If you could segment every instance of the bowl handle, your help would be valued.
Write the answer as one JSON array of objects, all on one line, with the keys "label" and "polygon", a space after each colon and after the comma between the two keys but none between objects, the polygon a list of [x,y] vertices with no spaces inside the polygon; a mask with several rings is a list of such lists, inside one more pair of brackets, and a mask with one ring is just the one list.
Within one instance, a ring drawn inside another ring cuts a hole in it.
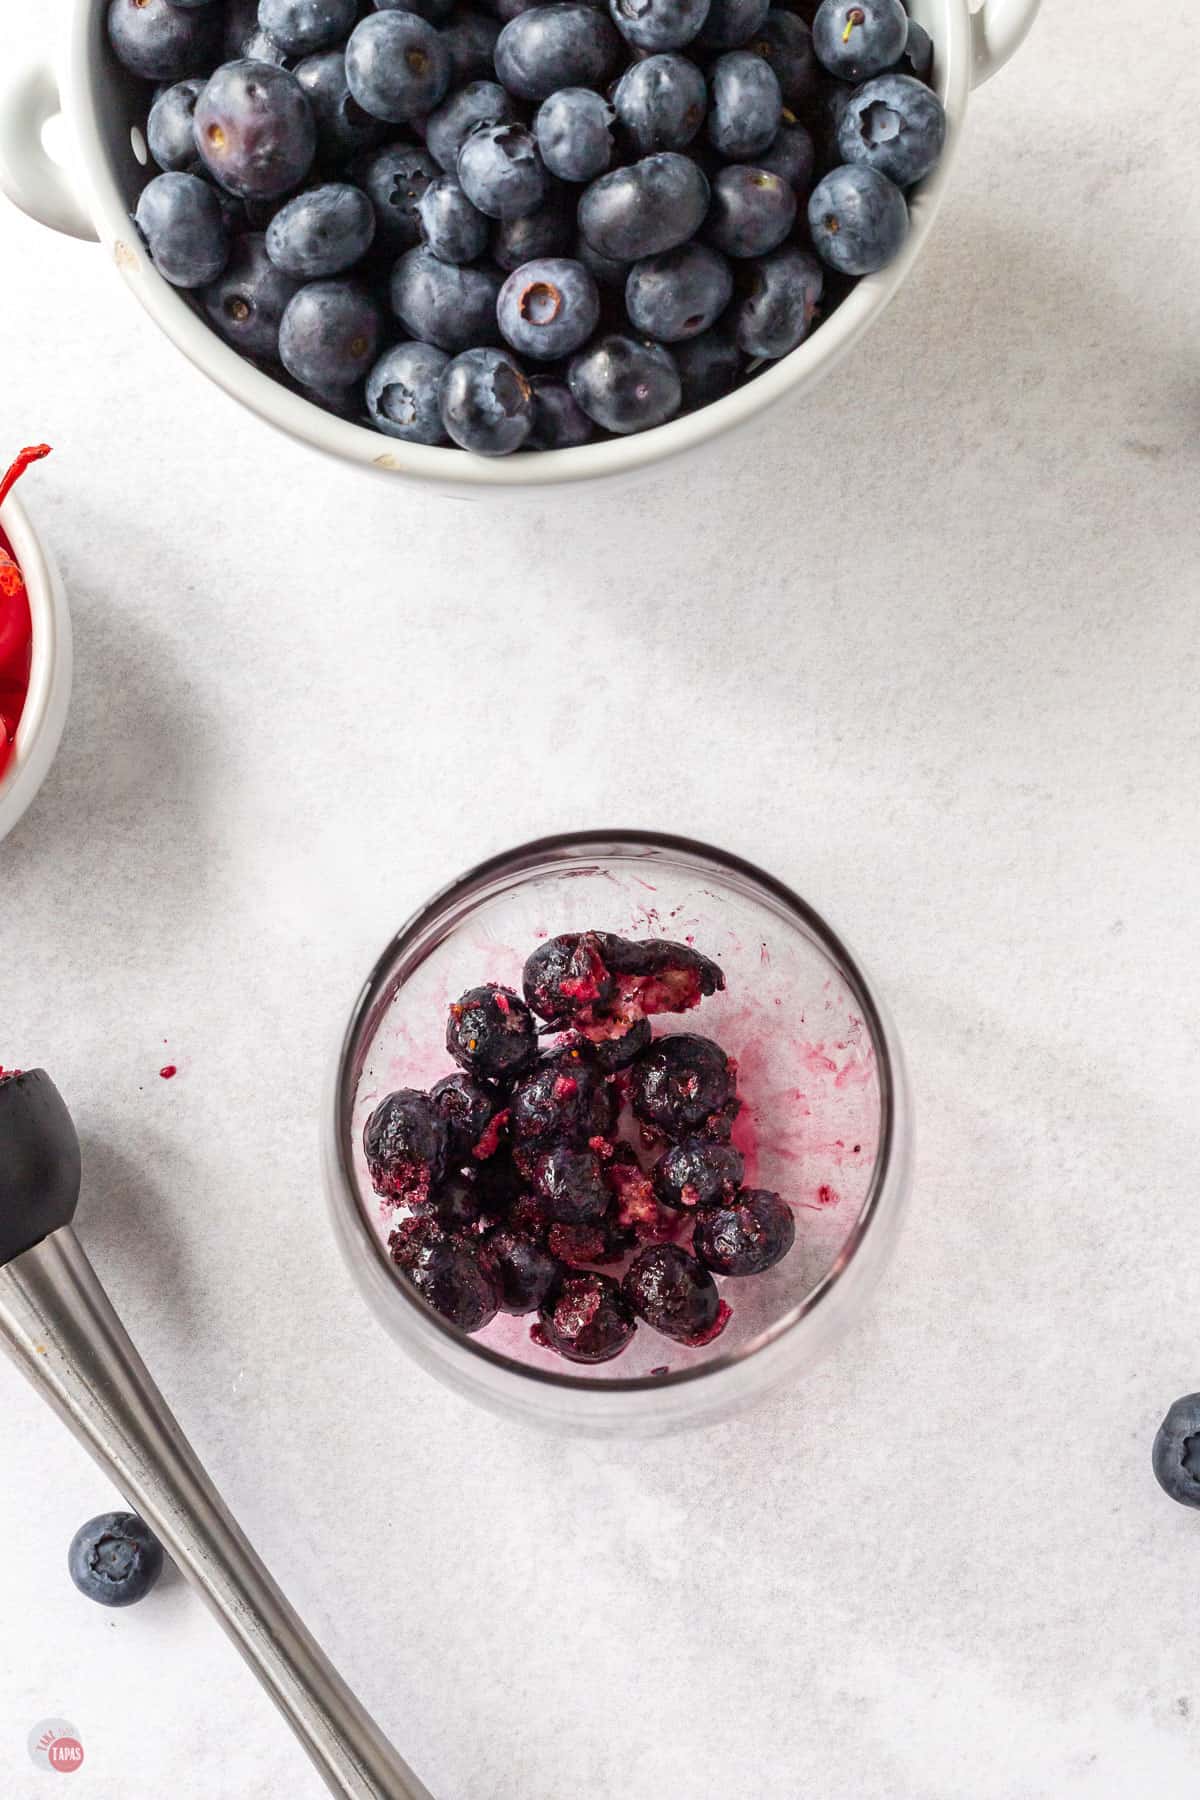
[{"label": "bowl handle", "polygon": [[42,143],[43,126],[62,111],[57,82],[48,63],[34,63],[20,69],[0,87],[0,188],[17,207],[42,224],[79,239],[97,241],[98,234],[63,168],[49,156]]},{"label": "bowl handle", "polygon": [[983,4],[973,14],[974,64],[972,85],[978,87],[1004,66],[1021,44],[1037,16],[1041,0],[983,0]]}]

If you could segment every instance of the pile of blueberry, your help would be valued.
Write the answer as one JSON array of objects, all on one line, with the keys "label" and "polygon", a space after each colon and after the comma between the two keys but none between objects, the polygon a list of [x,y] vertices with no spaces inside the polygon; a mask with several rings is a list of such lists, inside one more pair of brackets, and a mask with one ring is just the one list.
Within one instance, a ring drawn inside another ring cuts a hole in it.
[{"label": "pile of blueberry", "polygon": [[897,0],[498,0],[109,0],[108,37],[122,65],[156,86],[144,135],[160,173],[145,186],[135,221],[162,276],[196,295],[213,326],[235,347],[327,409],[414,444],[453,443],[482,455],[580,445],[598,434],[638,432],[721,397],[763,365],[794,350],[856,277],[882,268],[900,249],[910,224],[904,192],[939,160],[946,122],[927,80],[933,46]]},{"label": "pile of blueberry", "polygon": [[[620,1354],[640,1320],[685,1346],[706,1345],[722,1331],[731,1313],[712,1276],[745,1277],[765,1272],[786,1254],[795,1240],[792,1211],[776,1193],[742,1187],[744,1160],[729,1139],[737,1111],[736,1068],[715,1041],[694,1034],[653,1037],[650,1015],[686,1011],[726,985],[720,966],[688,946],[664,941],[634,942],[596,931],[554,937],[532,953],[523,970],[524,998],[495,983],[469,990],[450,1009],[445,1046],[458,1067],[427,1092],[407,1089],[387,1095],[366,1120],[363,1143],[372,1183],[395,1222],[388,1238],[391,1257],[428,1304],[468,1333],[482,1330],[498,1313],[538,1313],[534,1340],[575,1362],[597,1363]],[[626,1107],[636,1133],[619,1135]],[[621,1280],[601,1270],[628,1263]],[[538,1046],[545,1034],[559,1039],[548,1051]]]}]

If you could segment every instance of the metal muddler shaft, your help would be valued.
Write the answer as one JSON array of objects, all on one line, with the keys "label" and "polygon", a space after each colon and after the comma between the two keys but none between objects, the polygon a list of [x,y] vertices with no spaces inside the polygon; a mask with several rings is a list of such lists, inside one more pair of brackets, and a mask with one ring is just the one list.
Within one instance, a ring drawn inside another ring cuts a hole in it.
[{"label": "metal muddler shaft", "polygon": [[344,1682],[286,1600],[222,1501],[129,1339],[71,1227],[79,1187],[81,1155],[70,1115],[49,1077],[41,1070],[0,1079],[0,1341],[76,1436],[106,1470],[201,1593],[295,1733],[331,1792],[348,1800],[433,1800]]}]

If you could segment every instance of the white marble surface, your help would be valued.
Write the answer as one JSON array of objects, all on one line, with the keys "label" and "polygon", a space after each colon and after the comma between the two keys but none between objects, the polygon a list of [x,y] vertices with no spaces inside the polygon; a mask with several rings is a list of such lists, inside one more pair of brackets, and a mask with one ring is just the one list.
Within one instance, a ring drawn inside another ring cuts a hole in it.
[{"label": "white marble surface", "polygon": [[[75,609],[80,673],[66,744],[42,798],[1,853],[0,1062],[47,1065],[74,1109],[87,1149],[82,1235],[153,1368],[269,1562],[440,1800],[796,1800],[1029,1800],[1196,1792],[1200,1779],[1195,1593],[1200,1521],[1159,1496],[1147,1460],[1160,1412],[1200,1380],[1197,1093],[1197,412],[1194,91],[1179,0],[1135,32],[1114,0],[1051,0],[1034,39],[977,103],[956,186],[924,265],[868,341],[813,401],[711,463],[621,495],[508,515],[359,480],[270,436],[182,365],[92,250],[0,213],[0,438],[54,442],[26,497],[59,554]],[[908,1048],[920,1116],[912,1221],[873,1313],[819,1372],[731,1426],[651,1445],[564,1444],[478,1413],[408,1366],[366,1315],[336,1258],[319,1199],[315,1120],[326,1055],[359,979],[396,921],[466,862],[527,836],[589,822],[665,826],[722,842],[777,870],[840,923],[886,988]],[[209,1618],[179,1581],[127,1616],[87,1607],[64,1578],[70,1532],[116,1497],[13,1371],[0,1370],[0,1793],[39,1800],[24,1740],[36,1719],[63,1713],[84,1735],[79,1791],[101,1800],[316,1800],[320,1787]],[[47,28],[42,8],[5,8],[0,55],[28,50]]]}]

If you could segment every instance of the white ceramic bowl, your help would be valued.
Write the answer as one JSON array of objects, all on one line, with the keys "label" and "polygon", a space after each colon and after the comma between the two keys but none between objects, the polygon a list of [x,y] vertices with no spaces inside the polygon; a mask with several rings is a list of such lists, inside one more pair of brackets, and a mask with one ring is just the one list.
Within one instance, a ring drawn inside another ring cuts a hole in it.
[{"label": "white ceramic bowl", "polygon": [[42,545],[14,494],[0,508],[0,522],[24,577],[31,615],[32,659],[28,692],[12,753],[0,778],[0,839],[5,838],[26,811],[48,773],[61,740],[71,693],[73,662],[71,625],[64,589],[53,559]]},{"label": "white ceramic bowl", "polygon": [[[947,140],[939,168],[910,195],[912,224],[906,245],[888,269],[859,282],[847,299],[796,351],[726,398],[643,434],[562,451],[487,459],[452,449],[410,445],[331,416],[241,359],[155,271],[129,219],[146,176],[143,138],[148,86],[120,70],[106,45],[104,0],[70,0],[70,23],[57,78],[48,61],[20,71],[0,95],[0,187],[27,213],[60,231],[101,241],[145,309],[191,361],[243,404],[295,438],[364,468],[397,474],[439,490],[473,497],[621,477],[699,448],[750,422],[782,399],[800,395],[828,373],[887,304],[919,257],[955,164],[971,91],[1009,59],[1034,20],[1041,0],[987,0],[974,12],[966,0],[910,0],[909,11],[929,30],[935,45],[934,83],[947,111]],[[69,124],[76,176],[68,176],[47,154],[40,135],[47,120],[61,111]]]}]

